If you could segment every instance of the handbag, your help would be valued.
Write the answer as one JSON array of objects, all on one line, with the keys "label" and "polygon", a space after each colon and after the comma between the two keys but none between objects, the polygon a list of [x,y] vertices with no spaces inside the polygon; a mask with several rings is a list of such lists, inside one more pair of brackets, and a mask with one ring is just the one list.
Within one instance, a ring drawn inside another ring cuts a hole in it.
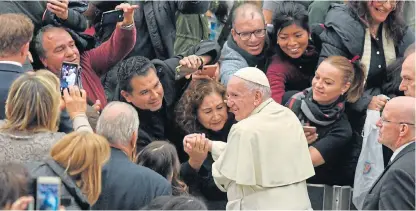
[{"label": "handbag", "polygon": [[362,133],[363,139],[361,152],[358,161],[355,173],[354,184],[353,196],[352,200],[357,209],[361,211],[363,204],[365,198],[373,184],[382,173],[384,169],[384,164],[382,146],[378,141],[379,132],[379,128],[375,125],[380,118],[380,112],[373,110],[367,110],[367,114],[365,122]]}]

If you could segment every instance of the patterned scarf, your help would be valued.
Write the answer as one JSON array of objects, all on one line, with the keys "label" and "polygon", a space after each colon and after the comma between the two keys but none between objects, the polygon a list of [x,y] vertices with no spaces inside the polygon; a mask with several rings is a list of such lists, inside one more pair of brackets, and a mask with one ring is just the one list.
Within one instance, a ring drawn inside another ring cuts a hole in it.
[{"label": "patterned scarf", "polygon": [[314,101],[312,97],[312,88],[308,88],[303,91],[298,93],[291,97],[291,99],[287,102],[285,106],[289,108],[296,114],[300,121],[304,124],[308,122],[312,122],[316,124],[321,126],[325,126],[329,125],[333,123],[340,118],[345,108],[345,104],[346,100],[344,96],[340,96],[335,102],[328,105],[321,105]]}]

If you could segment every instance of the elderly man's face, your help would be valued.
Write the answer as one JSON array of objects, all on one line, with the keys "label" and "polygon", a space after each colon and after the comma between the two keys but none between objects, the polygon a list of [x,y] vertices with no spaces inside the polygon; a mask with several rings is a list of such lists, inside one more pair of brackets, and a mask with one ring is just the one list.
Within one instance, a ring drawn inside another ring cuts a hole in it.
[{"label": "elderly man's face", "polygon": [[56,29],[52,29],[44,33],[43,38],[43,47],[45,51],[46,58],[42,58],[41,60],[45,67],[46,67],[51,71],[58,75],[61,68],[63,62],[67,62],[74,63],[80,65],[80,55],[74,41],[68,32],[63,29],[57,28]]},{"label": "elderly man's face", "polygon": [[401,75],[402,81],[400,85],[399,90],[404,92],[406,96],[415,97],[415,91],[416,87],[415,80],[415,53],[413,53],[406,58],[402,66],[402,70]]},{"label": "elderly man's face", "polygon": [[[235,19],[234,27],[231,32],[234,40],[238,46],[247,52],[252,55],[259,55],[263,50],[265,42],[266,34],[265,27],[265,23],[260,15],[257,14],[253,17],[239,17]],[[248,34],[251,33],[247,39],[245,34]]]},{"label": "elderly man's face", "polygon": [[400,124],[396,124],[395,122],[398,122],[394,115],[391,107],[387,105],[384,109],[380,119],[379,120],[376,125],[380,128],[379,133],[378,142],[390,148],[395,145],[396,140],[397,141],[400,130]]},{"label": "elderly man's face", "polygon": [[227,85],[227,94],[228,98],[227,101],[227,105],[230,109],[230,111],[234,114],[237,121],[240,121],[248,117],[255,108],[256,108],[255,97],[251,90],[249,90],[245,82],[241,79],[234,76],[230,80]]}]

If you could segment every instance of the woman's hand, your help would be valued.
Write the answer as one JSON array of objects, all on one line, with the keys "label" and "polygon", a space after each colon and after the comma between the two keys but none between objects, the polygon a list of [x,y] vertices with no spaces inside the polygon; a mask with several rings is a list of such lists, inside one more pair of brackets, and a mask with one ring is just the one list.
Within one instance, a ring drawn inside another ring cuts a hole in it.
[{"label": "woman's hand", "polygon": [[304,132],[308,143],[309,145],[313,143],[317,140],[318,136],[318,135],[317,133],[305,132]]},{"label": "woman's hand", "polygon": [[368,104],[368,109],[370,110],[374,110],[378,111],[382,110],[387,102],[387,98],[386,98],[382,96],[373,96],[371,101],[369,105]]},{"label": "woman's hand", "polygon": [[205,134],[192,134],[185,136],[183,143],[184,147],[184,151],[189,155],[189,161],[188,161],[192,168],[193,168],[198,171],[207,157],[209,148],[209,140],[205,138]]},{"label": "woman's hand", "polygon": [[71,119],[74,119],[76,116],[81,115],[86,115],[87,105],[87,95],[85,91],[86,90],[80,89],[76,86],[69,86],[69,88],[68,89],[64,89],[63,94],[63,99],[65,103],[65,107]]}]

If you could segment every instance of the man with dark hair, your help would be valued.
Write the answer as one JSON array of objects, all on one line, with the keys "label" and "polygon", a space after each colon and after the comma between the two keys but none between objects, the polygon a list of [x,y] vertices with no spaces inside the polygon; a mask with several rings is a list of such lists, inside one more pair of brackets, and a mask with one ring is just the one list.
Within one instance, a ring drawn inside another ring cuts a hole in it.
[{"label": "man with dark hair", "polygon": [[267,67],[267,62],[265,54],[267,34],[265,20],[262,11],[256,5],[249,3],[245,3],[235,9],[232,15],[232,24],[231,35],[223,46],[222,53],[220,70],[221,82],[222,84],[227,85],[229,78],[237,71],[242,68],[249,67],[256,67],[265,72]]},{"label": "man with dark hair", "polygon": [[[211,41],[205,41],[187,51],[187,54],[193,54],[187,57],[180,55],[163,61],[159,60],[150,60],[144,57],[138,56],[129,58],[121,63],[118,70],[118,81],[116,99],[130,103],[139,111],[140,124],[138,136],[138,144],[137,151],[154,140],[163,140],[167,139],[175,143],[177,133],[174,129],[173,114],[173,110],[176,103],[190,80],[184,78],[177,80],[176,68],[179,64],[195,71],[203,65],[214,63],[218,60],[219,54],[219,46]],[[179,153],[180,159],[183,159],[184,153]]]},{"label": "man with dark hair", "polygon": [[19,76],[24,73],[24,69],[22,67],[26,60],[29,54],[29,45],[33,35],[34,27],[30,19],[23,15],[19,14],[4,14],[0,16],[0,37],[0,119],[5,119],[5,104],[7,97],[9,88],[12,82]]}]

